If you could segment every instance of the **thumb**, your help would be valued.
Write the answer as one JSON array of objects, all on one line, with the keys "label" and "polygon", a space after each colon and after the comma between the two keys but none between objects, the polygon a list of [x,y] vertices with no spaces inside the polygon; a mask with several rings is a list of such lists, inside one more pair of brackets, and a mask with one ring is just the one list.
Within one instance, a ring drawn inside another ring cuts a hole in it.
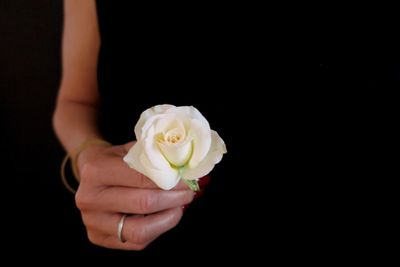
[{"label": "thumb", "polygon": [[136,142],[137,141],[133,141],[129,142],[123,145],[123,147],[126,153],[127,152],[131,149],[131,148]]}]

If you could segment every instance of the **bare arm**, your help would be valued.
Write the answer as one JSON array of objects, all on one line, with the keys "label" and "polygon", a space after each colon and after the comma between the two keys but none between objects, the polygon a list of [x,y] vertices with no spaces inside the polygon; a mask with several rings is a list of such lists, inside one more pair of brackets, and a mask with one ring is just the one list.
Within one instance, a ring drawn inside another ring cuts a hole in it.
[{"label": "bare arm", "polygon": [[[124,145],[107,147],[92,145],[80,153],[78,162],[81,180],[75,197],[76,203],[81,212],[82,218],[86,227],[89,240],[93,243],[104,247],[131,250],[142,250],[160,235],[174,227],[182,217],[182,206],[191,202],[194,194],[181,182],[174,190],[168,191],[160,190],[151,180],[127,166],[122,159],[133,142]],[[56,134],[67,151],[71,152],[86,140],[94,138],[101,138],[97,125],[97,110],[99,102],[97,79],[97,61],[100,44],[95,2],[94,0],[65,0],[65,19],[63,39],[62,58],[63,69],[61,86],[53,119]],[[120,222],[124,222],[121,236],[117,236],[117,228]]]},{"label": "bare arm", "polygon": [[64,28],[62,48],[62,79],[53,120],[53,124],[57,135],[66,150],[70,152],[85,140],[95,138],[101,138],[96,122],[97,118],[98,96],[97,73],[97,59],[100,45],[100,41],[95,2],[94,0],[66,0],[64,4]]}]

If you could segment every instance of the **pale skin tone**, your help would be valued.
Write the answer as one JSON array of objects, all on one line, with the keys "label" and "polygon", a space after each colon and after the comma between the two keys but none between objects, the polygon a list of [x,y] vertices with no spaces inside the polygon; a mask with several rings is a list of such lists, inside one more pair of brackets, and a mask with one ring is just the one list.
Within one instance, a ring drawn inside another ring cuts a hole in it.
[{"label": "pale skin tone", "polygon": [[[80,209],[83,221],[86,227],[89,240],[97,245],[109,248],[129,250],[142,250],[159,236],[177,225],[181,218],[183,211],[182,207],[192,201],[194,194],[181,181],[173,190],[167,191],[160,190],[151,180],[127,166],[122,159],[134,142],[110,147],[97,144],[93,144],[87,147],[78,155],[78,167],[81,181],[75,197],[77,207]],[[96,123],[99,99],[97,79],[97,63],[100,46],[100,36],[98,27],[95,0],[64,0],[64,19],[65,17],[62,50],[62,61],[63,67],[62,80],[53,119],[54,128],[59,139],[68,152],[72,152],[82,143],[89,139],[103,139]],[[122,214],[129,214],[125,221],[122,234],[125,244],[119,241],[117,235],[117,227]]]}]

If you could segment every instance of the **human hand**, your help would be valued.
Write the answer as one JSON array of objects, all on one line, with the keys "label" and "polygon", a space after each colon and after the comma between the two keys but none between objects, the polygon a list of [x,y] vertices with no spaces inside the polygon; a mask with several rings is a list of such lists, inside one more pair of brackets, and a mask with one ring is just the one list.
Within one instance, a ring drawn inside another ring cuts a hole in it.
[{"label": "human hand", "polygon": [[[152,181],[140,173],[128,167],[122,159],[134,143],[130,142],[124,145],[107,147],[99,145],[92,145],[80,153],[78,160],[81,180],[76,195],[76,205],[80,209],[83,221],[86,227],[89,240],[97,245],[109,248],[129,250],[142,250],[159,236],[177,225],[181,218],[183,211],[182,207],[193,200],[194,194],[182,181],[172,190],[168,191],[159,189]],[[127,242],[121,242],[118,237],[118,225],[123,214],[128,214],[125,220],[122,231],[122,239]]]}]

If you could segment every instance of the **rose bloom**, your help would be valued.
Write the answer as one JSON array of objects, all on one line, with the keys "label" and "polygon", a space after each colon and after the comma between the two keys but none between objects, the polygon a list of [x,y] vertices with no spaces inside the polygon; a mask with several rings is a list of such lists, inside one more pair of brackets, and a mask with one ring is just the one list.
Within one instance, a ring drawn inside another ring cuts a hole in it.
[{"label": "rose bloom", "polygon": [[135,127],[135,132],[137,143],[132,147],[124,158],[124,161],[131,167],[148,177],[164,190],[168,190],[172,188],[179,182],[180,178],[187,180],[196,180],[208,174],[221,159],[226,150],[224,142],[216,132],[210,129],[209,123],[197,109],[191,106],[184,106],[178,107],[171,105],[158,105],[146,110],[141,114],[140,118]]}]

